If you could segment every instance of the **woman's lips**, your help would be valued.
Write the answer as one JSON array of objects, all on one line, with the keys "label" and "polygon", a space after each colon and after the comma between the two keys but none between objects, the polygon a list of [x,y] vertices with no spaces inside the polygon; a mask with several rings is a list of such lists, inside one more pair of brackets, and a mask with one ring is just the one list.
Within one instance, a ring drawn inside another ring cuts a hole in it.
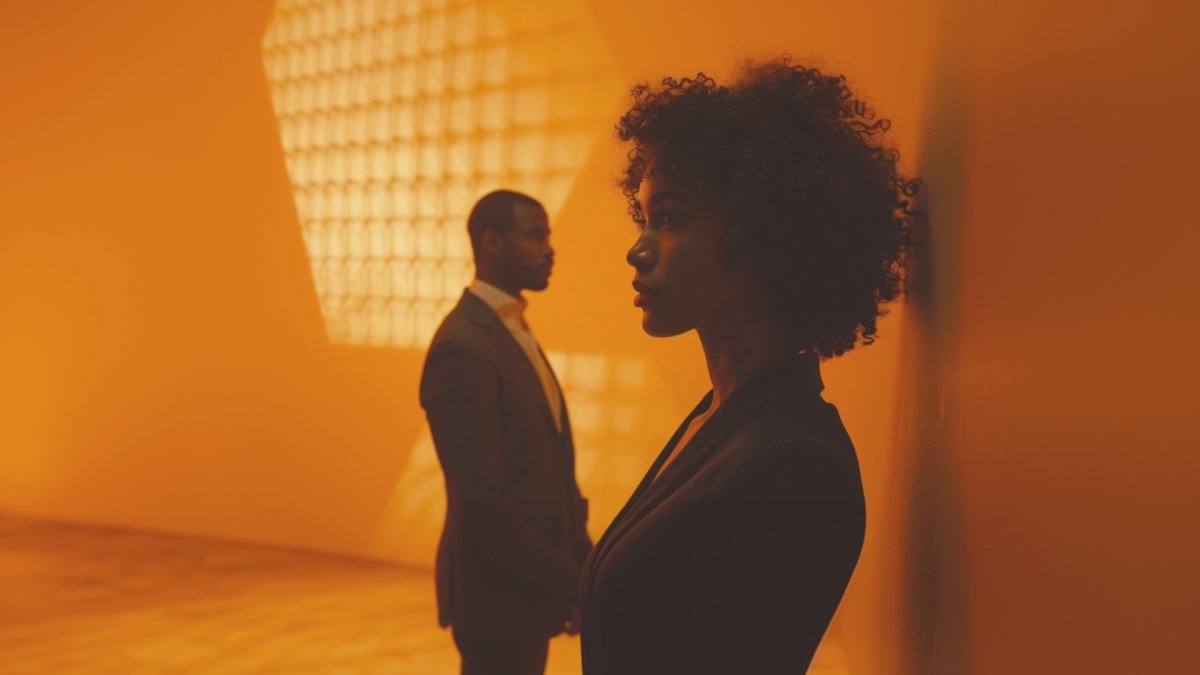
[{"label": "woman's lips", "polygon": [[657,295],[658,291],[640,281],[634,280],[633,287],[637,293],[634,298],[633,303],[635,307],[645,307],[646,303],[651,301]]}]

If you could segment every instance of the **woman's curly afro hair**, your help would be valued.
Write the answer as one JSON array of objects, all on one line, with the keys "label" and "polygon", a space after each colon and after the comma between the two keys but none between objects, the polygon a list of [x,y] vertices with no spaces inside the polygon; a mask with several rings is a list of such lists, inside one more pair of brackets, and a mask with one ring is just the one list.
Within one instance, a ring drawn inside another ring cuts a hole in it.
[{"label": "woman's curly afro hair", "polygon": [[616,124],[619,139],[632,145],[620,184],[635,222],[645,224],[636,196],[643,176],[650,166],[682,172],[716,194],[726,213],[729,264],[748,264],[758,275],[773,310],[798,348],[830,358],[853,348],[858,341],[873,343],[883,305],[901,295],[914,213],[909,205],[920,189],[920,181],[897,174],[898,153],[882,142],[890,125],[850,91],[844,78],[797,65],[786,56],[771,62],[747,64],[734,84],[722,87],[701,72],[694,78],[665,78],[658,89],[644,83],[632,89],[633,105]]}]

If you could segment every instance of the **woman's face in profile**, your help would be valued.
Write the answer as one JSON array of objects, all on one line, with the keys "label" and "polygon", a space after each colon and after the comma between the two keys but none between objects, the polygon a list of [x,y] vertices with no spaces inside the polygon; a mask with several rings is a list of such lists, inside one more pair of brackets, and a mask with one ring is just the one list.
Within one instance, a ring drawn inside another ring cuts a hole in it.
[{"label": "woman's face in profile", "polygon": [[633,303],[643,310],[643,328],[650,335],[660,337],[674,336],[695,328],[718,325],[729,318],[736,299],[734,279],[724,262],[725,229],[718,203],[685,174],[674,171],[658,171],[651,165],[647,170],[640,187],[638,198],[645,221],[637,240],[627,254],[627,260],[635,269],[634,289],[637,293]]}]

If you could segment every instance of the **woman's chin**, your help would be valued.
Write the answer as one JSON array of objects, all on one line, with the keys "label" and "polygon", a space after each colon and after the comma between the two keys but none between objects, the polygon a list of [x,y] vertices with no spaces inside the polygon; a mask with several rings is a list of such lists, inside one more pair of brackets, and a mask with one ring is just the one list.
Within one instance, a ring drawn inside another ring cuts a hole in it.
[{"label": "woman's chin", "polygon": [[679,325],[675,322],[665,320],[661,317],[655,317],[651,312],[643,310],[642,326],[645,333],[653,337],[663,338],[676,336],[686,332],[691,328],[687,326]]}]

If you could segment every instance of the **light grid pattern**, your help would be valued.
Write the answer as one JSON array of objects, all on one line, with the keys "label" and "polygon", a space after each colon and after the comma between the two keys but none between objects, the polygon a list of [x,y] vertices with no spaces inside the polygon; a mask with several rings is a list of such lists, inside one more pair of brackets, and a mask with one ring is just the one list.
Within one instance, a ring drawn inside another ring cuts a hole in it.
[{"label": "light grid pattern", "polygon": [[609,127],[605,111],[617,84],[608,52],[581,2],[563,1],[524,11],[492,0],[280,0],[263,42],[263,55],[313,275],[329,337],[335,343],[424,348],[441,317],[451,308],[472,274],[471,251],[465,225],[470,208],[485,192],[502,187],[525,191],[543,201],[553,218],[595,138]]}]

